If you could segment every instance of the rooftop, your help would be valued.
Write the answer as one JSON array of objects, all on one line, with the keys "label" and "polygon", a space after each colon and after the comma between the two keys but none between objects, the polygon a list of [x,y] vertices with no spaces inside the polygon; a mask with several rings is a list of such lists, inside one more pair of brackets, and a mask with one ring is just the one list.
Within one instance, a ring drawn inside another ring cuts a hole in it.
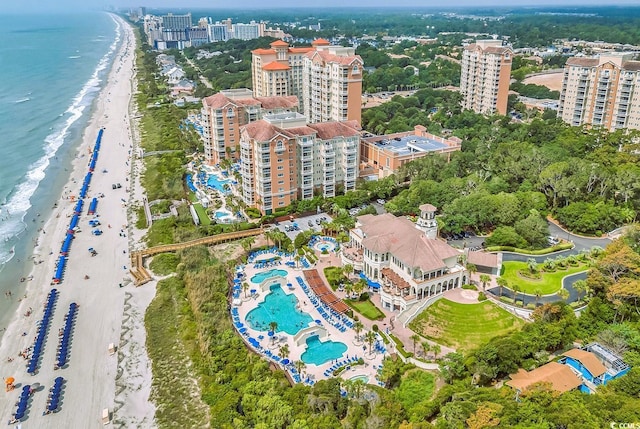
[{"label": "rooftop", "polygon": [[370,138],[365,140],[372,143],[376,146],[387,151],[388,151],[397,156],[402,156],[409,155],[413,153],[421,153],[438,151],[444,149],[448,149],[450,146],[443,142],[432,138],[410,134],[412,135],[398,136],[394,138],[385,138],[385,136],[380,136],[376,138]]},{"label": "rooftop", "polygon": [[574,348],[564,353],[563,352],[563,356],[570,357],[580,362],[594,377],[598,377],[607,372],[605,367],[596,356],[595,354],[579,349]]},{"label": "rooftop", "polygon": [[410,220],[402,217],[397,217],[389,213],[379,215],[366,215],[358,217],[359,230],[362,234],[362,246],[376,253],[390,253],[408,266],[418,268],[424,271],[432,271],[446,267],[445,259],[461,255],[457,250],[440,240],[428,238],[422,231],[418,230]]},{"label": "rooftop", "polygon": [[582,380],[572,371],[570,367],[556,362],[550,362],[540,367],[528,372],[525,370],[521,369],[515,374],[510,375],[511,380],[506,382],[506,384],[518,390],[523,391],[535,384],[541,382],[550,383],[553,389],[561,393],[575,389],[582,384]]},{"label": "rooftop", "polygon": [[281,63],[276,61],[273,61],[263,66],[262,69],[268,71],[281,71],[288,70],[290,69],[289,65]]}]

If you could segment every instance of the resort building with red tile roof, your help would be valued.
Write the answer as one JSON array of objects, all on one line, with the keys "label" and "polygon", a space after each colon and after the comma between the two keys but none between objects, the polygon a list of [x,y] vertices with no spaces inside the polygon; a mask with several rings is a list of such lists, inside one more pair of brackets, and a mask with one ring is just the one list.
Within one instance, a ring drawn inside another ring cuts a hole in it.
[{"label": "resort building with red tile roof", "polygon": [[297,112],[299,108],[299,100],[294,96],[254,97],[250,89],[237,89],[225,90],[203,99],[201,112],[202,116],[205,160],[211,165],[218,164],[223,158],[239,159],[240,127],[260,119],[265,115],[289,112]]},{"label": "resort building with red tile roof", "polygon": [[460,287],[468,281],[468,272],[460,262],[461,252],[450,246],[444,241],[437,239],[437,225],[435,221],[436,208],[430,205],[422,205],[419,222],[415,223],[404,217],[397,217],[389,213],[378,215],[364,215],[357,218],[355,227],[350,232],[350,241],[347,248],[354,248],[359,257],[343,262],[353,264],[355,270],[361,271],[371,284],[379,288],[382,307],[387,310],[401,312],[405,311],[412,305],[419,305],[422,301],[451,289]]},{"label": "resort building with red tile roof", "polygon": [[355,189],[359,163],[358,150],[360,139],[360,128],[357,121],[349,121],[308,124],[306,117],[298,113],[281,113],[270,115],[266,115],[260,120],[247,124],[241,129],[240,142],[240,153],[243,201],[250,207],[255,207],[264,214],[270,214],[280,208],[284,208],[299,199],[312,199],[315,194],[332,197],[339,193]]},{"label": "resort building with red tile roof", "polygon": [[355,54],[355,49],[351,47],[334,46],[324,39],[313,40],[311,47],[292,47],[281,39],[270,44],[270,49],[256,49],[252,51],[252,83],[255,97],[295,95],[300,101],[302,111],[311,123],[332,121],[361,120],[362,71],[363,63],[361,57]]}]

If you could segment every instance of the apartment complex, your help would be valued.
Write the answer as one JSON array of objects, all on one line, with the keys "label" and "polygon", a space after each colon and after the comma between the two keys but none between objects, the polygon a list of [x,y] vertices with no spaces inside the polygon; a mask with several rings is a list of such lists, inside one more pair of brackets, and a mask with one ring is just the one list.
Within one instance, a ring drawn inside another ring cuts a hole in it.
[{"label": "apartment complex", "polygon": [[239,158],[240,127],[247,124],[261,119],[264,115],[288,112],[297,112],[299,105],[298,99],[294,96],[270,97],[253,97],[252,91],[246,88],[226,90],[202,99],[202,118],[205,158],[207,162],[212,165],[218,164],[223,158]]},{"label": "apartment complex", "polygon": [[302,111],[311,123],[354,120],[360,122],[361,116],[362,74],[363,61],[351,47],[332,46],[329,42],[323,39],[318,39],[313,42],[311,47],[290,47],[288,43],[280,40],[272,43],[269,49],[257,49],[252,52],[252,79],[254,94],[260,96],[296,95],[302,102]]},{"label": "apartment complex", "polygon": [[358,173],[358,148],[360,140],[359,124],[355,121],[308,124],[306,117],[298,113],[280,113],[282,114],[265,115],[262,120],[249,123],[241,129],[240,144],[240,153],[243,199],[248,206],[257,208],[264,214],[270,214],[280,208],[284,208],[297,199],[312,199],[315,193],[328,197],[335,196],[338,191],[354,190]]},{"label": "apartment complex", "polygon": [[424,126],[416,125],[412,131],[368,137],[362,139],[360,150],[360,158],[364,168],[371,169],[380,179],[396,173],[402,165],[430,154],[441,154],[449,158],[451,153],[461,150],[461,140],[456,137],[446,139],[427,132]]},{"label": "apartment complex", "polygon": [[507,104],[513,51],[509,47],[503,46],[501,40],[478,40],[474,43],[467,45],[463,51],[461,66],[461,74],[460,91],[463,97],[462,108],[473,110],[477,113],[491,114],[498,113],[503,115],[507,114]]},{"label": "apartment complex", "polygon": [[564,122],[576,126],[585,124],[604,127],[612,131],[625,128],[634,129],[640,129],[640,67],[640,61],[630,61],[632,55],[620,53],[604,54],[597,58],[575,57],[569,59],[565,66],[558,115]]},{"label": "apartment complex", "polygon": [[388,213],[380,215],[366,215],[357,217],[356,226],[350,232],[350,241],[347,248],[343,250],[343,255],[352,255],[342,261],[353,265],[355,270],[362,271],[367,278],[379,287],[382,307],[388,310],[401,312],[406,310],[409,305],[454,288],[460,287],[467,282],[468,274],[464,266],[459,263],[460,252],[437,238],[437,224],[435,220],[435,207],[429,204],[420,205],[420,221],[416,224],[404,217],[397,217]]}]

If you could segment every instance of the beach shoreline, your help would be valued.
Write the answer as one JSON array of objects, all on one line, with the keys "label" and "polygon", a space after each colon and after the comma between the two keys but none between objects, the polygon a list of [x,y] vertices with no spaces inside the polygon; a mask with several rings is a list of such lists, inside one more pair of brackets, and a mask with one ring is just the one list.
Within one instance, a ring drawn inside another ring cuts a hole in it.
[{"label": "beach shoreline", "polygon": [[[109,344],[120,345],[126,294],[129,304],[142,318],[155,290],[133,291],[127,281],[130,249],[127,210],[128,205],[140,189],[130,189],[131,162],[134,145],[130,130],[136,42],[132,27],[118,16],[110,15],[119,23],[121,40],[111,64],[106,83],[95,101],[93,111],[84,131],[67,185],[58,193],[61,197],[38,237],[33,256],[39,263],[34,265],[23,297],[12,297],[21,300],[0,342],[0,366],[4,377],[14,377],[19,385],[38,383],[42,388],[31,394],[29,411],[22,422],[34,427],[64,428],[73,427],[102,427],[102,410],[107,409],[113,416],[118,362],[127,356],[109,352]],[[80,227],[73,240],[62,284],[52,286],[51,281],[60,249],[75,203],[71,197],[78,194],[98,131],[104,127],[102,145],[85,204],[85,209],[80,218]],[[48,293],[54,287],[60,292],[36,375],[27,374],[25,360],[17,355],[32,346],[36,330],[36,322],[42,318],[42,307]],[[58,370],[54,369],[59,330],[71,303],[77,303],[79,308],[73,330],[68,365]],[[65,379],[63,402],[56,413],[41,415],[46,407],[48,390],[59,375]],[[127,411],[142,414],[145,426],[152,427],[153,407],[143,395],[150,387],[143,389],[137,408]],[[14,413],[19,389],[5,393],[6,400],[0,402],[1,415],[9,421]],[[103,224],[96,228],[104,232],[99,236],[93,235],[86,209],[92,197],[98,197],[97,219]],[[150,386],[150,369],[141,375],[142,383]],[[91,246],[99,253],[94,257],[86,250]],[[147,355],[143,347],[135,353]],[[115,183],[120,183],[122,188],[112,189]]]}]

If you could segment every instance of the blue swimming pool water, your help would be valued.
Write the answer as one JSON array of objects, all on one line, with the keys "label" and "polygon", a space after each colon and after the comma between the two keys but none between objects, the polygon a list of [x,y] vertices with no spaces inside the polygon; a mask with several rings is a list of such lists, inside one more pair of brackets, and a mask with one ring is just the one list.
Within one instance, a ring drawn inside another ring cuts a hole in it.
[{"label": "blue swimming pool water", "polygon": [[323,342],[321,342],[318,336],[314,335],[306,339],[307,347],[305,351],[301,356],[301,360],[307,364],[311,364],[320,365],[332,360],[340,358],[348,348],[343,342],[335,342],[330,340]]},{"label": "blue swimming pool water", "polygon": [[207,180],[207,185],[210,187],[222,192],[228,192],[224,190],[224,185],[229,183],[229,180],[224,180],[219,179],[216,175],[209,175],[208,179]]},{"label": "blue swimming pool water", "polygon": [[246,318],[247,323],[256,330],[265,331],[269,331],[269,324],[274,321],[278,324],[276,332],[283,331],[290,335],[294,335],[303,328],[313,321],[310,315],[295,308],[298,302],[294,294],[286,295],[279,284],[271,286],[271,292],[266,296],[265,301],[249,312]]},{"label": "blue swimming pool water", "polygon": [[230,216],[230,213],[223,211],[216,211],[214,214],[215,218],[221,218],[225,217]]},{"label": "blue swimming pool water", "polygon": [[252,283],[260,284],[265,280],[269,278],[279,276],[284,277],[288,274],[286,270],[278,269],[272,269],[272,270],[261,272],[255,275],[251,278]]}]

